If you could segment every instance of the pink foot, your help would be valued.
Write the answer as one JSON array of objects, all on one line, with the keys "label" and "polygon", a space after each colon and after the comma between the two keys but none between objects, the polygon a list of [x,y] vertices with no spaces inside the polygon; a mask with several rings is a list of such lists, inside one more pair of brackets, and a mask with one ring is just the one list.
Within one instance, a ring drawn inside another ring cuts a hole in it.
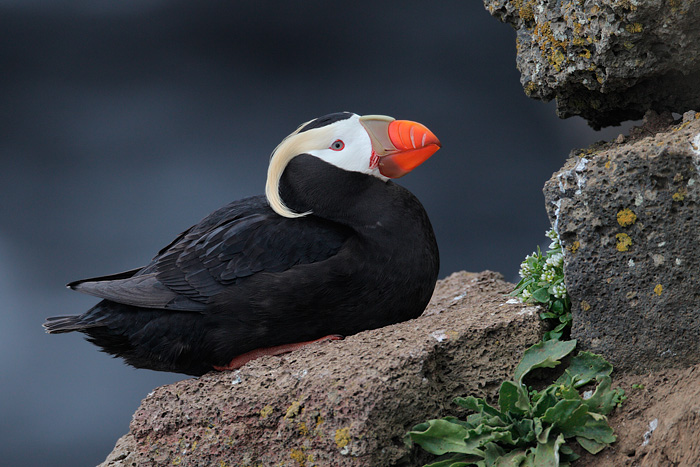
[{"label": "pink foot", "polygon": [[255,349],[246,353],[236,356],[225,366],[214,366],[214,369],[221,371],[232,370],[238,369],[247,363],[253,360],[266,355],[273,356],[279,355],[291,352],[309,344],[319,343],[337,340],[342,340],[344,337],[340,335],[329,335],[315,340],[263,348]]}]

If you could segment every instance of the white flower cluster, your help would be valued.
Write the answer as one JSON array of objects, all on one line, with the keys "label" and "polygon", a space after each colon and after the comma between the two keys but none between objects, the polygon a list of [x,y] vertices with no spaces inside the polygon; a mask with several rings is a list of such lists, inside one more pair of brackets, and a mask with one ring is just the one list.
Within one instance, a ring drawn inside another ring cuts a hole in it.
[{"label": "white flower cluster", "polygon": [[546,269],[548,265],[549,266],[554,268],[559,267],[563,264],[563,254],[561,253],[557,253],[551,256],[552,257],[547,258],[545,267]]},{"label": "white flower cluster", "polygon": [[519,274],[522,279],[531,275],[536,272],[535,271],[530,264],[529,260],[537,256],[534,251],[532,254],[527,256],[520,266]]},{"label": "white flower cluster", "polygon": [[545,232],[545,235],[549,238],[554,241],[559,241],[559,239],[558,235],[554,229],[553,228]]},{"label": "white flower cluster", "polygon": [[552,294],[553,294],[555,298],[559,298],[560,299],[565,297],[567,292],[565,284],[562,281],[561,283],[553,286],[552,289]]},{"label": "white flower cluster", "polygon": [[[564,258],[562,252],[552,254],[547,258],[543,267],[543,271],[540,277],[541,280],[547,282],[553,282],[558,274],[562,274],[555,269],[562,267]],[[554,250],[561,249],[561,245],[557,234],[553,228],[548,231],[544,234],[552,240],[549,246],[550,250]]]},{"label": "white flower cluster", "polygon": [[552,241],[549,246],[549,250],[560,248],[561,246],[560,241],[558,235],[554,229],[551,229],[546,232],[545,233],[546,236],[552,240]]},{"label": "white flower cluster", "polygon": [[552,268],[548,268],[546,264],[545,267],[540,277],[540,281],[547,282],[551,283],[555,278],[555,272]]}]

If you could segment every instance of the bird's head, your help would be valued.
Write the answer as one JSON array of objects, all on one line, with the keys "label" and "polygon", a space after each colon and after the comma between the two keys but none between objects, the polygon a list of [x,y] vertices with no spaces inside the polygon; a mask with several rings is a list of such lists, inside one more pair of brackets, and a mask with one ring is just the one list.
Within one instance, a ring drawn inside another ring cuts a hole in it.
[{"label": "bird's head", "polygon": [[384,180],[401,177],[420,165],[442,146],[436,136],[422,124],[380,115],[361,116],[347,112],[326,115],[305,123],[282,141],[272,153],[266,183],[266,196],[271,207],[280,215],[291,218],[304,216],[310,212],[297,213],[289,209],[280,197],[279,186],[282,175],[289,162],[298,155],[307,154],[318,158],[343,170],[362,173]]}]

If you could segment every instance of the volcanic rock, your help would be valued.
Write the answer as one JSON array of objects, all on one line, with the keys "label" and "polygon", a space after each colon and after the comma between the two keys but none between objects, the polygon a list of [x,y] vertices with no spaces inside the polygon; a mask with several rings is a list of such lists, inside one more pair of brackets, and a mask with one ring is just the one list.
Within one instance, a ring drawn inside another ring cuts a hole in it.
[{"label": "volcanic rock", "polygon": [[528,96],[547,101],[556,98],[558,115],[563,118],[579,115],[595,128],[641,118],[647,110],[682,112],[700,107],[700,0],[593,0],[561,2],[538,0],[484,0],[485,7],[493,16],[511,25],[517,32],[517,65],[521,73],[521,83]]},{"label": "volcanic rock", "polygon": [[578,339],[580,348],[602,354],[619,370],[627,370],[639,373],[669,367],[686,367],[700,362],[700,215],[700,114],[687,111],[682,120],[659,133],[652,134],[664,116],[647,115],[648,126],[636,130],[627,138],[573,153],[563,168],[546,183],[544,190],[548,215],[564,246],[564,270],[567,289],[572,301],[573,322],[572,337]]}]

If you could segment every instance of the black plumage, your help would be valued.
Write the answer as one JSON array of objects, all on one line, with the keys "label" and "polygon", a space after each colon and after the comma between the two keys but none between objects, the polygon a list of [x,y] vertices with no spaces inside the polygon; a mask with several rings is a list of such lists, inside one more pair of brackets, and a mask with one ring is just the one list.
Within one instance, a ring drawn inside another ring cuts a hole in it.
[{"label": "black plumage", "polygon": [[229,363],[233,357],[260,348],[307,341],[334,334],[345,336],[420,316],[435,287],[439,266],[438,248],[428,216],[419,201],[409,191],[392,182],[369,174],[345,170],[306,153],[290,159],[279,180],[279,192],[287,207],[296,212],[313,211],[310,215],[295,218],[283,217],[272,209],[265,196],[250,197],[224,206],[178,236],[141,269],[70,283],[69,287],[104,299],[82,315],[49,318],[44,325],[49,333],[80,331],[105,352],[122,358],[134,367],[199,375]]}]

